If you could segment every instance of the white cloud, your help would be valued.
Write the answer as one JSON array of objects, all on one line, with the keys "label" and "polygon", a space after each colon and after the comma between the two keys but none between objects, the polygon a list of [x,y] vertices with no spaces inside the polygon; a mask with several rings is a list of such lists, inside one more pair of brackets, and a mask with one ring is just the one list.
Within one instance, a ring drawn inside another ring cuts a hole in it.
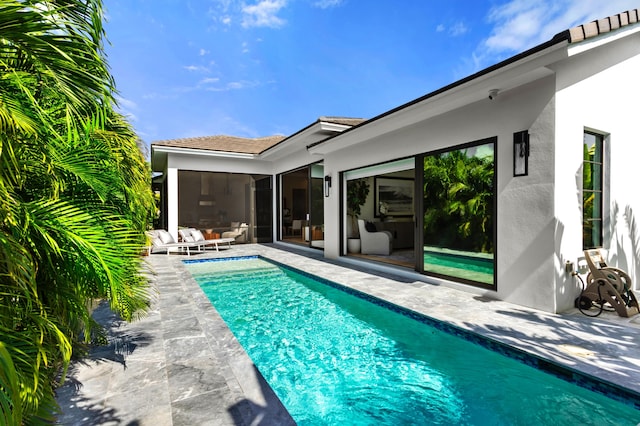
[{"label": "white cloud", "polygon": [[203,48],[202,47],[199,51],[199,56],[204,56],[210,53],[211,52]]},{"label": "white cloud", "polygon": [[261,85],[260,83],[255,81],[250,81],[242,80],[238,81],[230,82],[223,86],[219,87],[208,87],[204,89],[208,91],[219,92],[234,90],[239,90],[253,88]]},{"label": "white cloud", "polygon": [[116,99],[118,105],[122,108],[130,109],[134,110],[138,108],[137,104],[135,102],[125,98],[118,96]]},{"label": "white cloud", "polygon": [[448,27],[443,24],[439,24],[436,28],[436,32],[446,32],[450,35],[454,37],[460,36],[468,32],[468,28],[463,21],[459,21]]},{"label": "white cloud", "polygon": [[229,25],[231,24],[232,20],[230,16],[227,15],[222,17],[221,16],[220,20],[223,24],[228,26]]},{"label": "white cloud", "polygon": [[138,106],[135,102],[125,98],[118,96],[116,99],[116,110],[130,122],[136,122],[138,119],[134,112],[134,111],[138,110]]},{"label": "white cloud", "polygon": [[453,25],[453,26],[449,28],[449,34],[455,37],[455,36],[459,36],[464,34],[469,30],[463,22],[458,22]]},{"label": "white cloud", "polygon": [[555,35],[574,26],[586,23],[637,7],[637,0],[610,0],[606,1],[596,0],[546,0],[534,2],[527,0],[513,0],[500,6],[492,8],[489,13],[488,19],[494,26],[491,36],[485,40],[483,44],[489,51],[502,52],[518,52],[550,40]]},{"label": "white cloud", "polygon": [[498,61],[509,55],[524,51],[532,47],[550,40],[557,34],[578,25],[586,23],[637,7],[637,0],[610,0],[606,1],[598,0],[539,0],[535,2],[528,0],[513,0],[494,7],[488,12],[487,20],[493,27],[489,36],[480,43],[473,55],[472,62],[476,64],[476,70]]},{"label": "white cloud", "polygon": [[314,6],[322,9],[326,9],[339,6],[342,4],[342,0],[320,0],[313,3]]},{"label": "white cloud", "polygon": [[201,80],[200,80],[199,84],[210,84],[217,83],[221,80],[219,78],[215,78],[211,77],[213,78],[205,78]]},{"label": "white cloud", "polygon": [[262,0],[253,5],[246,5],[242,7],[243,17],[242,26],[246,28],[251,27],[263,27],[278,28],[283,26],[286,22],[285,20],[277,16],[276,16],[280,10],[286,6],[286,0]]},{"label": "white cloud", "polygon": [[183,68],[190,72],[207,73],[210,71],[207,67],[202,66],[198,65],[189,65],[187,66],[183,66]]}]

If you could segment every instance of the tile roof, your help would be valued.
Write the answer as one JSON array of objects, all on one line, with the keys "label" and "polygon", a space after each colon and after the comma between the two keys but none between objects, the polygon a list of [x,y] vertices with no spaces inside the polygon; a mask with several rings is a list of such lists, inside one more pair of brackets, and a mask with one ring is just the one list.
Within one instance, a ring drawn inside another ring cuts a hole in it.
[{"label": "tile roof", "polygon": [[[259,154],[272,147],[287,138],[286,136],[277,135],[258,138],[246,138],[224,135],[217,135],[213,136],[208,136],[176,139],[155,141],[151,145],[180,148],[226,152],[249,154]],[[323,122],[351,126],[357,125],[367,120],[360,118],[356,118],[325,116],[321,116],[315,123]]]},{"label": "tile roof", "polygon": [[258,154],[282,141],[286,136],[277,135],[258,138],[246,138],[223,135],[217,135],[215,136],[208,136],[156,141],[153,145],[179,148],[203,150],[227,152],[250,154]]},{"label": "tile roof", "polygon": [[606,33],[613,31],[622,27],[637,23],[640,19],[640,9],[634,9],[604,18],[596,20],[586,24],[580,25],[569,30],[569,42],[572,43],[579,42]]}]

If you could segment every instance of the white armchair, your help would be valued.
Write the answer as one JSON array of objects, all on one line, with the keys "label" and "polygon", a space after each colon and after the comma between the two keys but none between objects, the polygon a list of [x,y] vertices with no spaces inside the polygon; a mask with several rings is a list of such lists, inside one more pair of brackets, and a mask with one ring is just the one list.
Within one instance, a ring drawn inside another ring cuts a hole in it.
[{"label": "white armchair", "polygon": [[361,254],[371,254],[390,255],[392,251],[392,246],[393,238],[391,233],[387,231],[382,231],[370,232],[366,230],[365,221],[361,219],[358,219],[358,224],[361,243]]},{"label": "white armchair", "polygon": [[248,225],[245,223],[236,222],[232,222],[231,225],[232,230],[223,232],[221,238],[234,238],[236,242],[241,243],[246,243],[247,241]]}]

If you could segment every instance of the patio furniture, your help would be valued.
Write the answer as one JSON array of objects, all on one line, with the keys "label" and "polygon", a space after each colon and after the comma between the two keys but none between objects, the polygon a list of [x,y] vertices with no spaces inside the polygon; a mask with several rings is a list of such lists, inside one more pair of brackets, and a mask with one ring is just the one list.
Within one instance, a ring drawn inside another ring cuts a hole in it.
[{"label": "patio furniture", "polygon": [[235,242],[242,243],[247,242],[248,224],[244,223],[236,222],[232,222],[230,231],[223,232],[221,236],[224,239],[228,238],[232,238]]},{"label": "patio furniture", "polygon": [[201,231],[194,228],[185,228],[178,231],[183,241],[195,243],[199,245],[199,250],[206,250],[207,247],[212,247],[219,251],[220,245],[227,244],[227,247],[230,248],[231,242],[235,242],[235,238],[220,238],[206,239]]},{"label": "patio furniture", "polygon": [[371,232],[366,229],[365,221],[361,219],[358,219],[358,224],[361,243],[361,254],[371,254],[390,255],[392,251],[392,244],[393,238],[391,233],[387,231],[379,231]]},{"label": "patio furniture", "polygon": [[178,252],[186,252],[189,257],[194,248],[196,252],[200,250],[201,244],[193,241],[188,241],[176,242],[172,235],[168,231],[161,229],[156,230],[146,231],[151,240],[151,247],[149,250],[149,254],[158,251],[165,251],[168,256],[172,249],[177,249]]}]

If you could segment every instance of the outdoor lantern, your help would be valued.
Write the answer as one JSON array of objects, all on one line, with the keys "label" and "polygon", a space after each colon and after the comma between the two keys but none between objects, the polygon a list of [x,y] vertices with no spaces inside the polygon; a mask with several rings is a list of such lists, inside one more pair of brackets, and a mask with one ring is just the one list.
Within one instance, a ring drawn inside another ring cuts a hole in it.
[{"label": "outdoor lantern", "polygon": [[529,140],[529,135],[528,131],[514,132],[514,144],[513,148],[514,162],[514,167],[513,176],[524,176],[528,175]]},{"label": "outdoor lantern", "polygon": [[324,178],[324,193],[325,197],[329,197],[331,185],[331,177],[330,175],[326,175]]}]

